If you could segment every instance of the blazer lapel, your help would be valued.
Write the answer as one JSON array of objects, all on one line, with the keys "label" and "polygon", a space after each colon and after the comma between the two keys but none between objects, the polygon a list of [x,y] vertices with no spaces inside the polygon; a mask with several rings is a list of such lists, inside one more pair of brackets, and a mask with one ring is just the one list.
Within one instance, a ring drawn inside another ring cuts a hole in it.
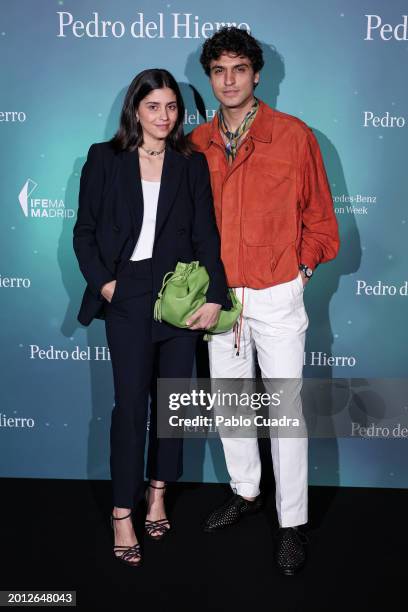
[{"label": "blazer lapel", "polygon": [[[135,240],[138,239],[142,225],[144,205],[138,153],[136,149],[134,152],[122,152],[122,179],[121,183],[123,191],[123,198],[126,202],[131,216]],[[155,231],[155,242],[164,225],[175,199],[184,169],[183,157],[178,153],[167,147],[164,157],[159,195]]]},{"label": "blazer lapel", "polygon": [[167,147],[165,153],[162,171],[156,221],[155,234],[155,242],[163,227],[175,199],[185,166],[182,156],[178,153]]},{"label": "blazer lapel", "polygon": [[122,179],[121,184],[123,191],[122,196],[128,206],[132,222],[135,240],[137,239],[141,229],[143,218],[143,195],[140,172],[138,150],[130,152],[127,151],[122,153]]}]

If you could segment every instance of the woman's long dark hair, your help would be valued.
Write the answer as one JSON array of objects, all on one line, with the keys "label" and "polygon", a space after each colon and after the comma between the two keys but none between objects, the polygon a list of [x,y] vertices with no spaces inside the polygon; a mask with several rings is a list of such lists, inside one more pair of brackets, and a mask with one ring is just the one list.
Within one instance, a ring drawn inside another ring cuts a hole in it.
[{"label": "woman's long dark hair", "polygon": [[110,142],[116,151],[133,151],[143,143],[143,131],[141,125],[136,119],[136,111],[141,101],[155,89],[170,88],[175,94],[177,103],[178,115],[176,123],[173,129],[167,138],[166,142],[173,149],[185,155],[189,155],[192,151],[192,147],[184,134],[183,125],[185,112],[185,108],[181,93],[177,83],[171,73],[164,69],[147,69],[136,75],[129,87],[125,97],[121,113],[119,129]]}]

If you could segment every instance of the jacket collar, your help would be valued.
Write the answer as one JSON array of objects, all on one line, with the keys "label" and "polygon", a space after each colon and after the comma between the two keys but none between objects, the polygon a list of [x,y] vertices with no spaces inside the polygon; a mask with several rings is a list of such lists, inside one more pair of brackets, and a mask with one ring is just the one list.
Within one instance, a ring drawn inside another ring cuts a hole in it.
[{"label": "jacket collar", "polygon": [[175,200],[185,166],[183,155],[166,146],[166,151],[164,157],[158,203],[155,233],[155,240],[156,240],[165,222]]},{"label": "jacket collar", "polygon": [[[184,167],[183,156],[179,153],[167,146],[164,157],[158,203],[156,220],[155,239],[156,239],[162,228],[170,211],[176,195],[182,175]],[[124,197],[128,205],[136,239],[139,235],[143,219],[143,194],[140,170],[138,149],[131,152],[127,151],[121,152],[121,157]]]},{"label": "jacket collar", "polygon": [[[259,100],[259,108],[255,118],[249,130],[249,137],[264,143],[269,143],[272,141],[273,123],[275,114],[273,109],[267,105],[261,100]],[[220,134],[218,115],[217,113],[212,120],[207,142],[205,144],[206,149],[210,146],[211,142],[215,142],[224,145],[222,138]]]}]

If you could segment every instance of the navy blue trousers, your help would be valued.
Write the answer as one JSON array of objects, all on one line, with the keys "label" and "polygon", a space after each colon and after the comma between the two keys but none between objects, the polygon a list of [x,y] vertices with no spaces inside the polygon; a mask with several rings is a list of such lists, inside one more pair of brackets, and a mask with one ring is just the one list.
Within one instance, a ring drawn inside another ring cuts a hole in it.
[{"label": "navy blue trousers", "polygon": [[111,303],[106,303],[105,320],[107,340],[111,356],[114,383],[115,403],[112,413],[110,437],[111,448],[110,461],[114,507],[133,508],[143,498],[145,468],[144,461],[147,432],[149,397],[150,401],[149,441],[146,472],[146,477],[150,479],[169,481],[177,480],[182,475],[182,438],[157,438],[157,405],[156,392],[157,378],[191,378],[197,339],[196,334],[171,337],[161,341],[152,341],[152,288],[151,259],[134,262],[129,261],[118,274],[116,287]]}]

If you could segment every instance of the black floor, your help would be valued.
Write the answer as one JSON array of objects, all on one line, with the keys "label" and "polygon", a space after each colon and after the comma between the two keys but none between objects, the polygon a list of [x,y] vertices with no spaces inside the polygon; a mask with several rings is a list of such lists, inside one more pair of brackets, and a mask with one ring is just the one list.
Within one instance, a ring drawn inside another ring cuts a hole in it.
[{"label": "black floor", "polygon": [[310,488],[309,563],[302,573],[292,578],[281,577],[274,568],[272,556],[273,533],[277,527],[272,493],[268,496],[264,511],[221,533],[205,535],[200,528],[200,522],[214,506],[223,501],[229,490],[226,485],[172,485],[167,495],[167,504],[174,531],[162,543],[144,542],[144,567],[136,569],[126,567],[116,561],[111,553],[112,537],[109,521],[111,488],[109,482],[14,479],[1,479],[2,503],[0,519],[0,535],[1,555],[0,586],[2,590],[72,589],[77,591],[77,607],[84,610],[98,610],[219,611],[269,610],[278,612],[295,611],[394,611],[407,609],[407,545],[406,524],[408,491],[386,489]]}]

